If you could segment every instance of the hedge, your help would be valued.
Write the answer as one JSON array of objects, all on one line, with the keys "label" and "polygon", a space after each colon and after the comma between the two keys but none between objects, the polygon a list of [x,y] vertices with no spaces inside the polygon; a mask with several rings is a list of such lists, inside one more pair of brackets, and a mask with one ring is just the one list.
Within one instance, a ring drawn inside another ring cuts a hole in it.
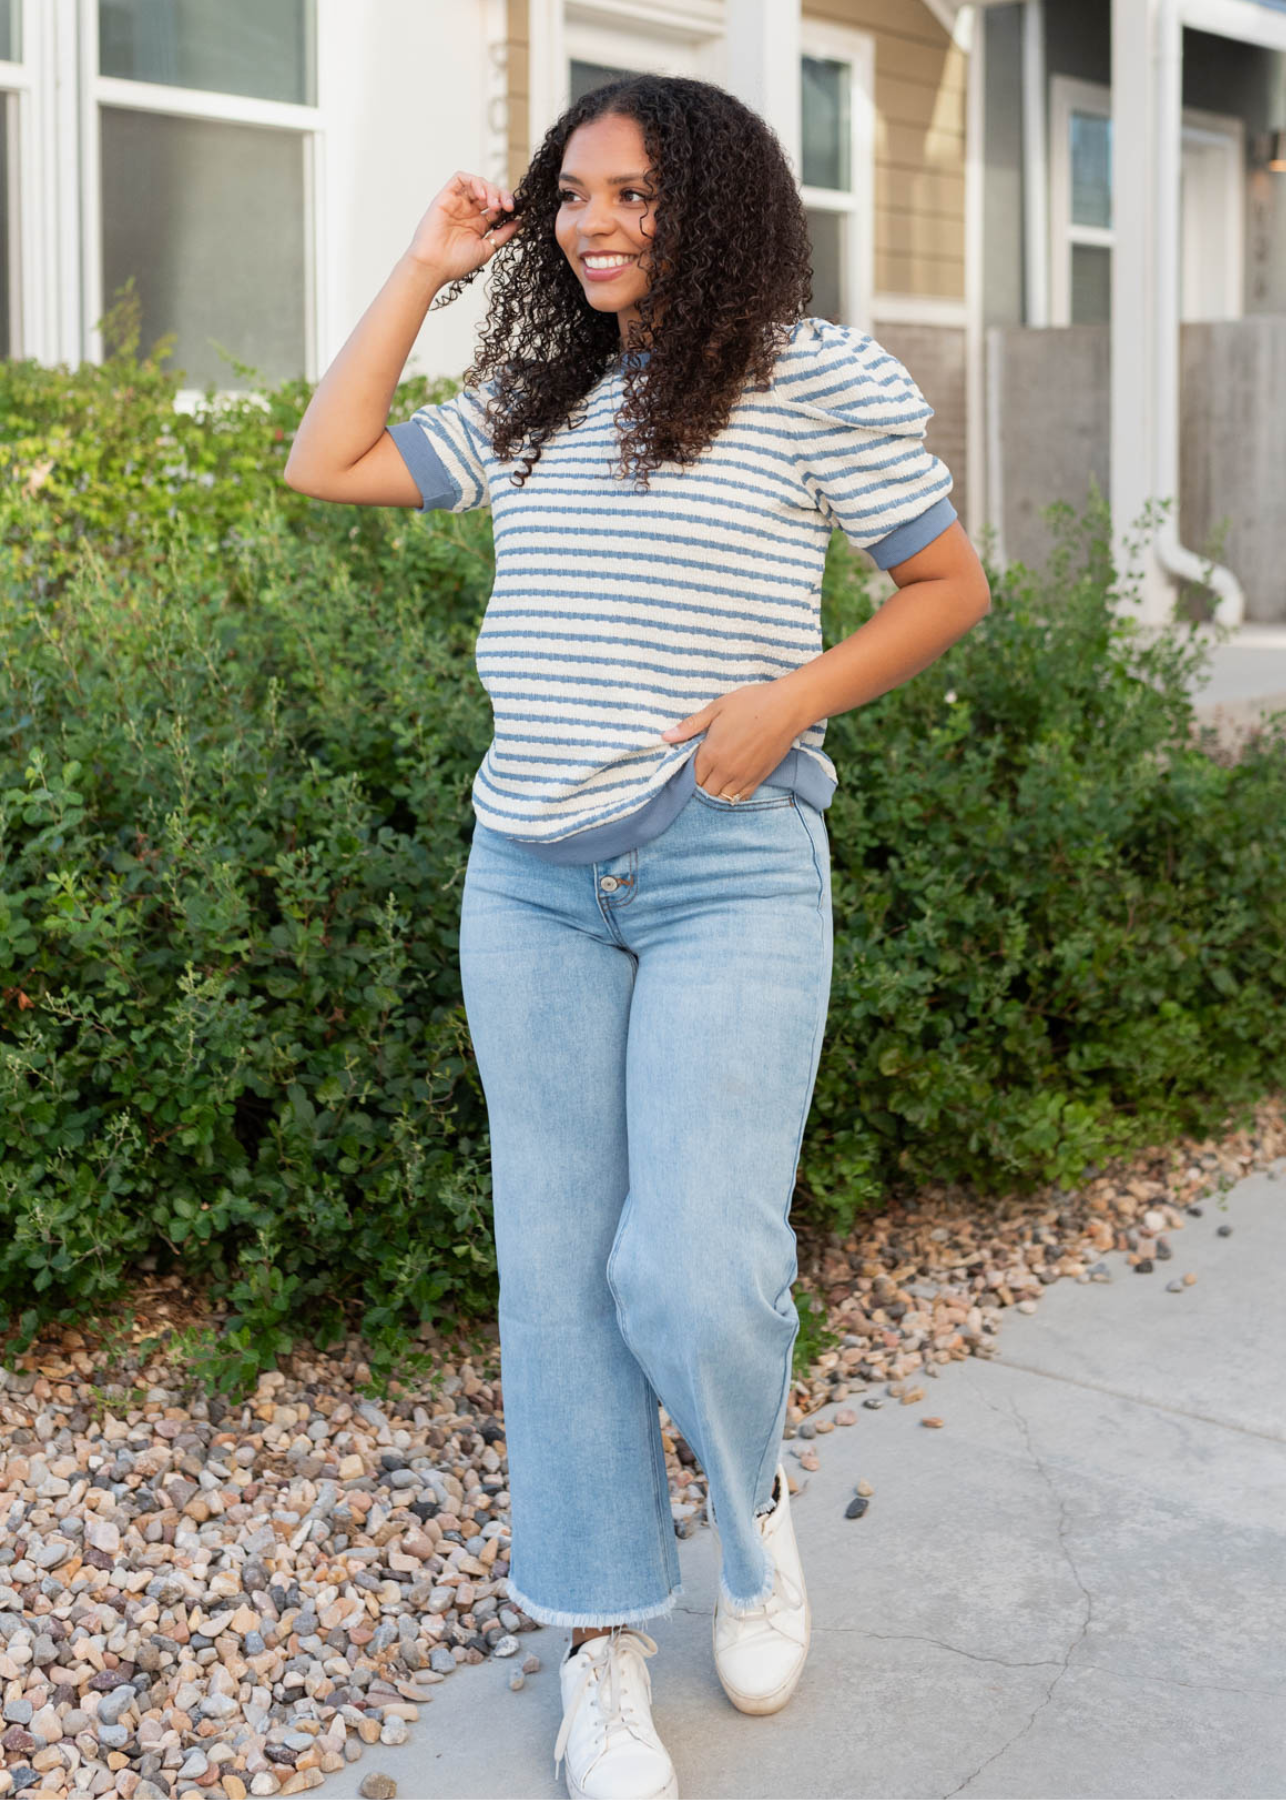
[{"label": "hedge", "polygon": [[[139,1267],[177,1269],[228,1316],[207,1366],[219,1386],[244,1383],[304,1335],[321,1348],[360,1328],[378,1369],[404,1356],[417,1325],[495,1312],[487,1121],[459,987],[457,913],[472,824],[469,785],[490,738],[490,712],[471,658],[493,571],[489,518],[319,504],[288,489],[280,472],[311,388],[297,381],[182,414],[165,343],[139,358],[136,306],[128,292],[105,321],[106,362],[74,369],[0,363],[0,747],[0,1321],[20,1350],[51,1317],[89,1318],[126,1296]],[[1194,730],[1190,684],[1207,651],[1185,623],[1148,638],[1126,620],[1104,504],[1094,495],[1083,516],[1051,508],[1055,547],[1046,570],[990,568],[992,613],[938,663],[892,694],[830,722],[826,740],[842,782],[829,810],[836,940],[830,1021],[801,1163],[797,1213],[840,1231],[891,1194],[931,1179],[969,1184],[979,1195],[1076,1178],[1089,1163],[1166,1133],[1206,1129],[1278,1082],[1286,1036],[1286,732],[1279,718],[1232,761]],[[861,560],[835,536],[822,589],[825,642],[853,631],[875,604]],[[416,379],[398,388],[394,418],[452,390]]]}]

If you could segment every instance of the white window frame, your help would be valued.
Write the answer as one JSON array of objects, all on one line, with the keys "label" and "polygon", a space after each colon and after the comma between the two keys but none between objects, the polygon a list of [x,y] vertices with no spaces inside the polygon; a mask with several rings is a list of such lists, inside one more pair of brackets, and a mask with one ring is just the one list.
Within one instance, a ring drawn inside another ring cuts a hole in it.
[{"label": "white window frame", "polygon": [[[319,378],[319,346],[326,342],[325,283],[321,278],[325,252],[325,141],[329,121],[322,84],[326,63],[313,46],[319,105],[310,106],[100,75],[97,0],[78,0],[80,68],[84,71],[80,100],[80,259],[83,272],[82,353],[87,361],[102,363],[104,348],[98,322],[106,307],[101,256],[101,107],[110,106],[173,116],[251,125],[289,131],[299,136],[303,168],[304,224],[304,376],[311,382]],[[203,388],[179,389],[175,405],[190,411],[205,400]],[[244,390],[216,390],[216,399],[244,398]],[[318,33],[323,29],[327,8],[322,3],[315,7]]]},{"label": "white window frame", "polygon": [[[1115,248],[1116,228],[1093,227],[1071,221],[1071,176],[1070,123],[1072,111],[1093,113],[1111,119],[1112,99],[1110,86],[1055,74],[1050,79],[1049,207],[1051,268],[1049,274],[1050,324],[1063,327],[1071,323],[1071,248],[1075,243]],[[1182,112],[1183,139],[1218,143],[1227,148],[1227,207],[1232,220],[1236,250],[1226,271],[1225,317],[1242,317],[1244,289],[1244,123],[1236,117],[1185,107]]]},{"label": "white window frame", "polygon": [[1071,266],[1073,245],[1087,245],[1113,249],[1116,241],[1115,227],[1096,227],[1071,221],[1071,172],[1070,125],[1073,112],[1087,112],[1110,120],[1112,109],[1110,86],[1055,74],[1050,79],[1050,135],[1049,158],[1050,200],[1050,325],[1067,327],[1071,322]]},{"label": "white window frame", "polygon": [[[841,267],[841,321],[870,333],[874,295],[874,249],[875,45],[872,33],[805,15],[800,20],[800,57],[834,60],[848,64],[852,73],[850,101],[851,139],[851,169],[848,189],[829,189],[800,183],[800,197],[805,208],[843,214],[847,222],[847,252]],[[797,87],[802,111],[802,63]]]},{"label": "white window frame", "polygon": [[624,12],[614,17],[615,9],[604,6],[569,5],[564,30],[564,52],[561,64],[562,92],[558,110],[570,104],[572,61],[577,61],[636,72],[646,71],[714,80],[713,54],[715,41],[707,24],[697,22],[684,29]]},{"label": "white window frame", "polygon": [[0,63],[0,84],[8,95],[10,309],[12,358],[75,363],[79,355],[79,304],[75,281],[77,196],[75,171],[76,117],[69,97],[74,94],[75,48],[75,0],[16,0],[22,61]]},{"label": "white window frame", "polygon": [[8,257],[9,291],[7,297],[12,342],[5,353],[21,359],[31,336],[30,323],[35,296],[28,288],[31,260],[26,239],[29,222],[36,217],[34,193],[30,192],[33,163],[31,149],[33,74],[28,22],[21,0],[13,9],[18,18],[18,33],[24,61],[16,62],[0,59],[0,92],[4,100],[8,188],[4,203],[8,221]]}]

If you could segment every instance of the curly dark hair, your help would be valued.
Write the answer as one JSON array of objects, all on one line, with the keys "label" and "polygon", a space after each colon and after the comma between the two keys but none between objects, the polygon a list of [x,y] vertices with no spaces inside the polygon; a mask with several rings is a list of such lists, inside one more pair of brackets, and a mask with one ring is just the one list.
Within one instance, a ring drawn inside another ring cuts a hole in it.
[{"label": "curly dark hair", "polygon": [[[643,72],[610,80],[571,105],[549,129],[516,188],[512,213],[525,221],[486,264],[450,284],[432,305],[447,305],[483,269],[494,269],[490,311],[463,384],[470,387],[496,374],[495,395],[486,412],[496,456],[524,463],[510,478],[521,486],[550,435],[566,423],[622,349],[618,318],[590,307],[554,232],[565,145],[577,127],[609,114],[632,118],[640,127],[655,183],[650,287],[638,302],[639,322],[622,356],[621,463],[647,486],[647,472],[663,461],[691,462],[723,426],[747,382],[766,390],[776,358],[812,295],[811,249],[803,203],[780,141],[759,114],[716,84]],[[631,349],[645,342],[651,350],[646,375]]]}]

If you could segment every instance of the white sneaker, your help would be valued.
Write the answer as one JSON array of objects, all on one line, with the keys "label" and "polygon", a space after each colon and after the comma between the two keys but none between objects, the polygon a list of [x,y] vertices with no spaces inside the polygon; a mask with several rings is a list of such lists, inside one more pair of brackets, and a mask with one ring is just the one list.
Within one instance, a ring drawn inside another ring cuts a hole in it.
[{"label": "white sneaker", "polygon": [[715,1668],[726,1694],[741,1712],[764,1715],[780,1710],[791,1697],[803,1671],[811,1640],[811,1611],[789,1508],[789,1489],[784,1467],[779,1463],[774,1487],[775,1509],[757,1518],[756,1525],[775,1563],[774,1590],[765,1603],[746,1614],[734,1615],[724,1604],[721,1586],[717,1591],[713,1624]]},{"label": "white sneaker", "polygon": [[555,1747],[555,1776],[566,1751],[566,1785],[572,1800],[679,1800],[675,1770],[651,1720],[651,1682],[645,1659],[657,1653],[658,1645],[649,1635],[631,1626],[587,1639],[576,1650],[569,1646],[559,1668],[564,1714]]}]

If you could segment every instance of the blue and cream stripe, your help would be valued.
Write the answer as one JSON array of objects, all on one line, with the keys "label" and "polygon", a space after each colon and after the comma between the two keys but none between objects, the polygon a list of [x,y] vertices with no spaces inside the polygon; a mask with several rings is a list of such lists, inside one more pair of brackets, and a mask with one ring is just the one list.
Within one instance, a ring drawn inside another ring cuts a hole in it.
[{"label": "blue and cream stripe", "polygon": [[[820,588],[828,541],[836,527],[885,569],[915,554],[955,520],[949,471],[923,444],[931,409],[903,365],[861,330],[809,317],[796,323],[766,392],[744,391],[723,430],[690,466],[666,463],[651,472],[649,489],[613,471],[623,377],[614,367],[587,396],[570,425],[551,435],[524,486],[508,480],[518,463],[493,456],[482,407],[490,384],[425,408],[390,429],[430,510],[493,509],[495,581],[476,645],[476,666],[493,705],[495,735],[474,780],[473,803],[479,821],[555,861],[599,860],[659,832],[692,789],[691,761],[704,736],[676,745],[661,742],[660,732],[732,688],[780,677],[821,654]],[[818,806],[827,805],[837,781],[821,719],[799,735],[771,780],[787,782]]]}]

